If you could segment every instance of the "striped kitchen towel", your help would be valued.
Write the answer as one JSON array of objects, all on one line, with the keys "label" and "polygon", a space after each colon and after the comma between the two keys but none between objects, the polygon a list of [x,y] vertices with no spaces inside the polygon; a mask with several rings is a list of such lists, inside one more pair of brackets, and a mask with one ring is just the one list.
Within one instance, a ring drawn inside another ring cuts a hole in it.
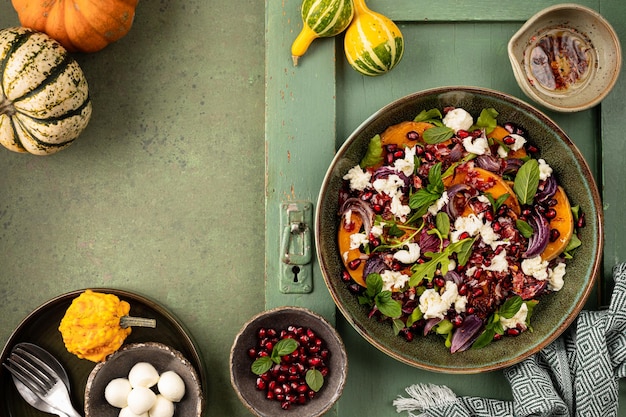
[{"label": "striped kitchen towel", "polygon": [[520,417],[533,416],[556,417],[612,417],[618,414],[619,379],[626,376],[626,262],[615,266],[613,270],[615,285],[609,309],[600,311],[582,311],[573,326],[564,334],[538,353],[503,371],[512,388],[513,402],[482,398],[456,396],[448,387],[429,384],[418,384],[405,388],[409,398],[400,396],[393,402],[398,413],[407,412],[409,417]]}]

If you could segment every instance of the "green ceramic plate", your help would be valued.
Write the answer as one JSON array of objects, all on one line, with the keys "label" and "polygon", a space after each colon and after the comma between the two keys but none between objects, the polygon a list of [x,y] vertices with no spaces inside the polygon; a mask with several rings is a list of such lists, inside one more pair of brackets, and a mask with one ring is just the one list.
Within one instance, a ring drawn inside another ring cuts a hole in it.
[{"label": "green ceramic plate", "polygon": [[[514,364],[538,351],[556,338],[570,325],[582,308],[591,291],[600,266],[603,238],[601,203],[597,187],[587,164],[578,149],[561,129],[545,115],[524,102],[500,92],[470,87],[444,87],[419,92],[400,99],[379,110],[357,128],[338,151],[325,176],[319,196],[316,214],[316,236],[317,254],[325,281],[336,304],[351,325],[370,343],[389,356],[413,366],[433,371],[452,373],[475,373],[503,368]],[[360,161],[371,138],[393,124],[413,119],[421,110],[454,106],[466,109],[476,118],[482,109],[493,107],[500,113],[497,120],[514,122],[527,130],[529,141],[539,146],[541,156],[550,164],[574,205],[579,205],[586,214],[587,224],[580,234],[583,246],[577,250],[575,258],[569,261],[563,289],[542,299],[533,315],[533,332],[525,332],[519,337],[505,339],[481,349],[452,354],[446,349],[439,336],[417,337],[410,343],[395,335],[389,322],[381,322],[367,318],[367,308],[361,305],[340,278],[343,267],[337,245],[338,211],[338,192],[341,187],[343,175]]]},{"label": "green ceramic plate", "polygon": [[[83,409],[85,388],[89,375],[96,363],[78,358],[65,349],[58,327],[63,316],[74,298],[81,294],[83,289],[61,295],[45,303],[36,309],[21,322],[13,333],[4,347],[0,359],[4,363],[14,345],[21,342],[28,342],[36,344],[47,350],[57,358],[66,370],[70,378],[72,403],[78,411]],[[205,399],[207,395],[207,382],[199,351],[186,330],[173,315],[158,304],[142,296],[126,291],[107,288],[95,288],[91,290],[115,294],[122,300],[129,302],[131,315],[137,317],[154,318],[157,322],[157,328],[134,328],[130,336],[126,339],[125,344],[140,342],[159,342],[172,347],[182,353],[191,363],[200,377]],[[16,390],[8,371],[0,366],[0,415],[8,417],[49,417],[49,414],[38,411],[25,402]]]}]

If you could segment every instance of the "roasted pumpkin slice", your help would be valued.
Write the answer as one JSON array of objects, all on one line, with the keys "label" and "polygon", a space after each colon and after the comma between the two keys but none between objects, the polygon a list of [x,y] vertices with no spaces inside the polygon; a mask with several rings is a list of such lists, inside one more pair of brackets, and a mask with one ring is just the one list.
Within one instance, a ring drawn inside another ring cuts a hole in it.
[{"label": "roasted pumpkin slice", "polygon": [[554,196],[557,202],[557,204],[553,207],[556,211],[556,217],[551,220],[549,224],[550,229],[556,229],[559,233],[559,237],[554,241],[549,242],[547,246],[541,255],[542,259],[549,261],[560,255],[568,245],[572,237],[574,230],[574,221],[570,203],[566,194],[563,188],[559,186]]},{"label": "roasted pumpkin slice", "polygon": [[[400,147],[403,146],[413,146],[417,143],[424,143],[421,138],[425,130],[434,126],[433,124],[425,122],[405,121],[389,127],[381,134],[381,144],[384,146],[394,144]],[[419,139],[409,139],[409,132],[415,132],[419,134]]]},{"label": "roasted pumpkin slice", "polygon": [[[478,178],[487,184],[494,184],[490,187],[482,190],[483,193],[489,193],[495,200],[508,193],[508,198],[503,202],[518,215],[520,214],[521,210],[520,205],[512,188],[503,178],[489,171],[475,167],[471,170],[477,174]],[[464,183],[468,172],[462,171],[457,171],[454,175],[444,178],[443,181],[446,189],[454,185]],[[462,216],[466,216],[472,212],[471,206],[467,206]]]},{"label": "roasted pumpkin slice", "polygon": [[357,214],[352,213],[350,219],[350,223],[353,223],[354,226],[347,229],[345,226],[345,217],[342,218],[338,233],[338,245],[341,258],[346,269],[354,281],[365,288],[366,286],[365,280],[363,276],[365,262],[363,261],[354,269],[350,267],[350,262],[360,258],[361,254],[360,249],[350,249],[350,237],[355,233],[359,233],[363,222],[360,216]]},{"label": "roasted pumpkin slice", "polygon": [[[504,127],[497,125],[492,132],[487,135],[488,138],[492,138],[495,141],[500,144],[504,144],[504,138],[510,134]],[[508,154],[508,158],[523,158],[527,156],[526,150],[523,147],[514,151],[510,150]]]}]

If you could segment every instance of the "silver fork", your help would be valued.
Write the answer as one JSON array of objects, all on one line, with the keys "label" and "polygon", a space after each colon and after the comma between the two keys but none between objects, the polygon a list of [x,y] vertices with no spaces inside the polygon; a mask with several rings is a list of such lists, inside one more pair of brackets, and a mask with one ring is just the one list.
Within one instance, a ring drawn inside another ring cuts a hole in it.
[{"label": "silver fork", "polygon": [[70,417],[83,417],[73,408],[67,388],[61,379],[51,367],[34,355],[18,346],[12,352],[6,363],[3,364],[8,371],[44,401],[54,408],[66,414]]}]

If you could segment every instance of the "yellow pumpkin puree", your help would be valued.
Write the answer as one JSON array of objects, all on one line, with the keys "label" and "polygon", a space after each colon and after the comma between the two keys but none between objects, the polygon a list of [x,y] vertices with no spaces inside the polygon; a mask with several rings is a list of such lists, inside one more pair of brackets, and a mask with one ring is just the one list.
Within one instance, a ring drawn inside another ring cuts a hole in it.
[{"label": "yellow pumpkin puree", "polygon": [[62,335],[65,346],[69,352],[83,359],[87,359],[94,362],[101,362],[110,354],[118,350],[131,332],[131,328],[121,328],[120,323],[121,317],[128,315],[130,308],[129,302],[121,301],[116,295],[95,292],[91,290],[86,290],[72,301],[60,323],[59,330]]}]

